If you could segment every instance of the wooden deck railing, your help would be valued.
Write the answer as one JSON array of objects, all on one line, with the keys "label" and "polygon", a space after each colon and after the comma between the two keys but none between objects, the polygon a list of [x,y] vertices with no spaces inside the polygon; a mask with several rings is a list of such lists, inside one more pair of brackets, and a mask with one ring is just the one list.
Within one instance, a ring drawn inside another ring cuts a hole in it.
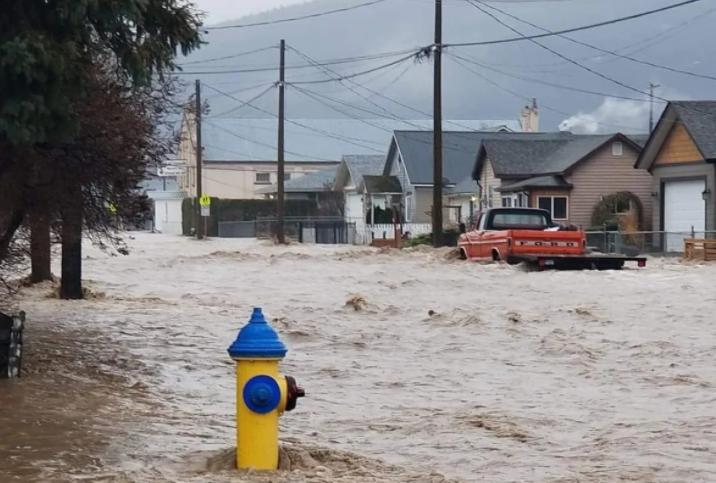
[{"label": "wooden deck railing", "polygon": [[693,260],[716,261],[716,240],[712,239],[709,240],[705,239],[685,239],[685,246],[684,255],[686,259]]}]

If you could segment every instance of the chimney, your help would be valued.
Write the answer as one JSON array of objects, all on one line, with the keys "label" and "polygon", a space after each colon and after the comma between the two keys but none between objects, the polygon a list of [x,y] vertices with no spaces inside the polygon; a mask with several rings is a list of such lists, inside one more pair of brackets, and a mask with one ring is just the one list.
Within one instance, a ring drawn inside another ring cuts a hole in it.
[{"label": "chimney", "polygon": [[539,132],[539,112],[536,98],[532,98],[532,105],[527,105],[522,109],[520,121],[523,132]]}]

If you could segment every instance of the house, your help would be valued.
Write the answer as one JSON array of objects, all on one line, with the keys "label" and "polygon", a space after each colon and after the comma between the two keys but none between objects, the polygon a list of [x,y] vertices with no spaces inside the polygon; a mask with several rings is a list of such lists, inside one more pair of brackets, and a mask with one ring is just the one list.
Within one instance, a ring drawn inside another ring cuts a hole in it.
[{"label": "house", "polygon": [[[202,123],[203,167],[202,186],[204,193],[215,197],[233,199],[259,199],[265,197],[261,190],[277,182],[277,121],[273,119],[228,118],[206,116]],[[328,167],[337,166],[346,152],[369,155],[383,155],[394,130],[410,128],[429,129],[433,120],[357,119],[288,119],[285,125],[285,175],[287,181]],[[184,113],[180,130],[178,156],[184,161],[185,173],[177,178],[181,190],[192,194],[196,192],[196,129],[193,114]],[[519,121],[495,121],[445,120],[446,124],[465,126],[470,129],[485,126],[498,126],[505,129],[520,130]]]},{"label": "house", "polygon": [[666,251],[682,251],[685,234],[694,232],[699,236],[706,231],[716,230],[716,101],[673,101],[668,104],[635,164],[638,169],[648,170],[653,176],[651,189],[655,200],[653,223],[655,229],[673,233],[666,237]]},{"label": "house", "polygon": [[[313,200],[318,202],[323,194],[329,193],[333,193],[333,188],[336,176],[336,167],[331,167],[288,180],[284,182],[284,191],[286,200]],[[278,190],[276,184],[258,189],[257,193],[271,199],[276,196]]]},{"label": "house", "polygon": [[176,176],[183,173],[183,169],[178,161],[172,159],[166,161],[162,167],[153,167],[149,169],[144,181],[141,183],[141,187],[153,204],[152,229],[161,233],[177,235],[182,234],[182,202],[186,195],[177,185]]},{"label": "house", "polygon": [[[384,155],[354,155],[344,155],[340,164],[337,169],[334,190],[343,192],[345,205],[344,214],[346,221],[364,225],[371,207],[377,201],[381,204],[381,208],[385,208],[385,200],[377,200],[373,198],[374,192],[367,198],[365,190],[364,176],[381,176],[386,161]],[[370,187],[375,189],[375,183],[371,180]]]},{"label": "house", "polygon": [[556,221],[588,228],[592,226],[594,209],[603,201],[614,199],[614,207],[607,207],[620,220],[629,221],[628,226],[633,229],[650,229],[652,216],[652,177],[646,169],[634,169],[634,163],[638,156],[645,138],[638,136],[628,137],[622,134],[588,135],[577,135],[567,132],[534,134],[513,134],[499,138],[485,138],[481,144],[473,174],[480,187],[480,203],[482,208],[497,207],[526,206],[547,209]]},{"label": "house", "polygon": [[[276,120],[270,119],[208,119],[202,124],[203,166],[203,192],[213,197],[228,199],[261,199],[266,196],[260,191],[277,182]],[[337,154],[341,150],[317,140],[314,136],[306,138],[304,133],[286,129],[286,147],[285,179],[290,180],[337,165]],[[179,157],[184,163],[184,174],[177,177],[180,189],[191,194],[196,193],[196,165],[195,128],[191,115],[185,115],[182,124],[179,146]]]},{"label": "house", "polygon": [[[430,223],[433,197],[433,132],[427,131],[394,131],[383,170],[383,176],[396,176],[403,190],[404,221],[416,223]],[[478,195],[478,187],[473,178],[473,171],[480,146],[484,139],[511,136],[540,136],[541,134],[513,132],[509,127],[520,127],[512,125],[508,127],[504,122],[496,122],[493,128],[488,130],[489,126],[482,124],[480,131],[443,131],[443,182],[445,199],[444,208],[444,219],[453,221],[464,220],[469,216],[470,203],[475,203],[472,199]]]}]

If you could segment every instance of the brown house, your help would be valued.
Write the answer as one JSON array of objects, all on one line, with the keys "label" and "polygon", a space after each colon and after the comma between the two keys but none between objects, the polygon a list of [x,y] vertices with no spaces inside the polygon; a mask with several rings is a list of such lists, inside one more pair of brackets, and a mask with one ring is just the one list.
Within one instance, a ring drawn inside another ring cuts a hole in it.
[{"label": "brown house", "polygon": [[656,198],[653,222],[655,228],[670,233],[666,238],[667,250],[680,252],[683,248],[683,238],[693,231],[698,236],[703,236],[704,231],[716,231],[716,101],[683,101],[669,103],[644,148],[635,166],[648,171],[653,175],[652,190]]},{"label": "brown house", "polygon": [[633,169],[645,137],[636,136],[628,137],[622,134],[596,135],[579,135],[563,132],[545,134],[540,138],[485,140],[482,144],[473,175],[481,189],[480,203],[482,208],[521,206],[537,207],[548,210],[556,221],[586,228],[592,226],[594,209],[603,201],[610,203],[614,199],[614,206],[609,206],[614,218],[624,222],[632,228],[651,229],[653,197],[651,176],[646,169]]}]

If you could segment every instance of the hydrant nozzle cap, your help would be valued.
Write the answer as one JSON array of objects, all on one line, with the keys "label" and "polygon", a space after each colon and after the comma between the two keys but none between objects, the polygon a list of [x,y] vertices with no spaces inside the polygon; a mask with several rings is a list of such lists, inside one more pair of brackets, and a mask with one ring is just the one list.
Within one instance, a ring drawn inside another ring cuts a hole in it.
[{"label": "hydrant nozzle cap", "polygon": [[262,312],[261,308],[253,308],[251,318],[248,323],[240,330],[237,338],[229,348],[228,353],[234,359],[258,358],[263,359],[283,358],[287,352],[287,348],[279,338],[278,334],[267,322]]}]

